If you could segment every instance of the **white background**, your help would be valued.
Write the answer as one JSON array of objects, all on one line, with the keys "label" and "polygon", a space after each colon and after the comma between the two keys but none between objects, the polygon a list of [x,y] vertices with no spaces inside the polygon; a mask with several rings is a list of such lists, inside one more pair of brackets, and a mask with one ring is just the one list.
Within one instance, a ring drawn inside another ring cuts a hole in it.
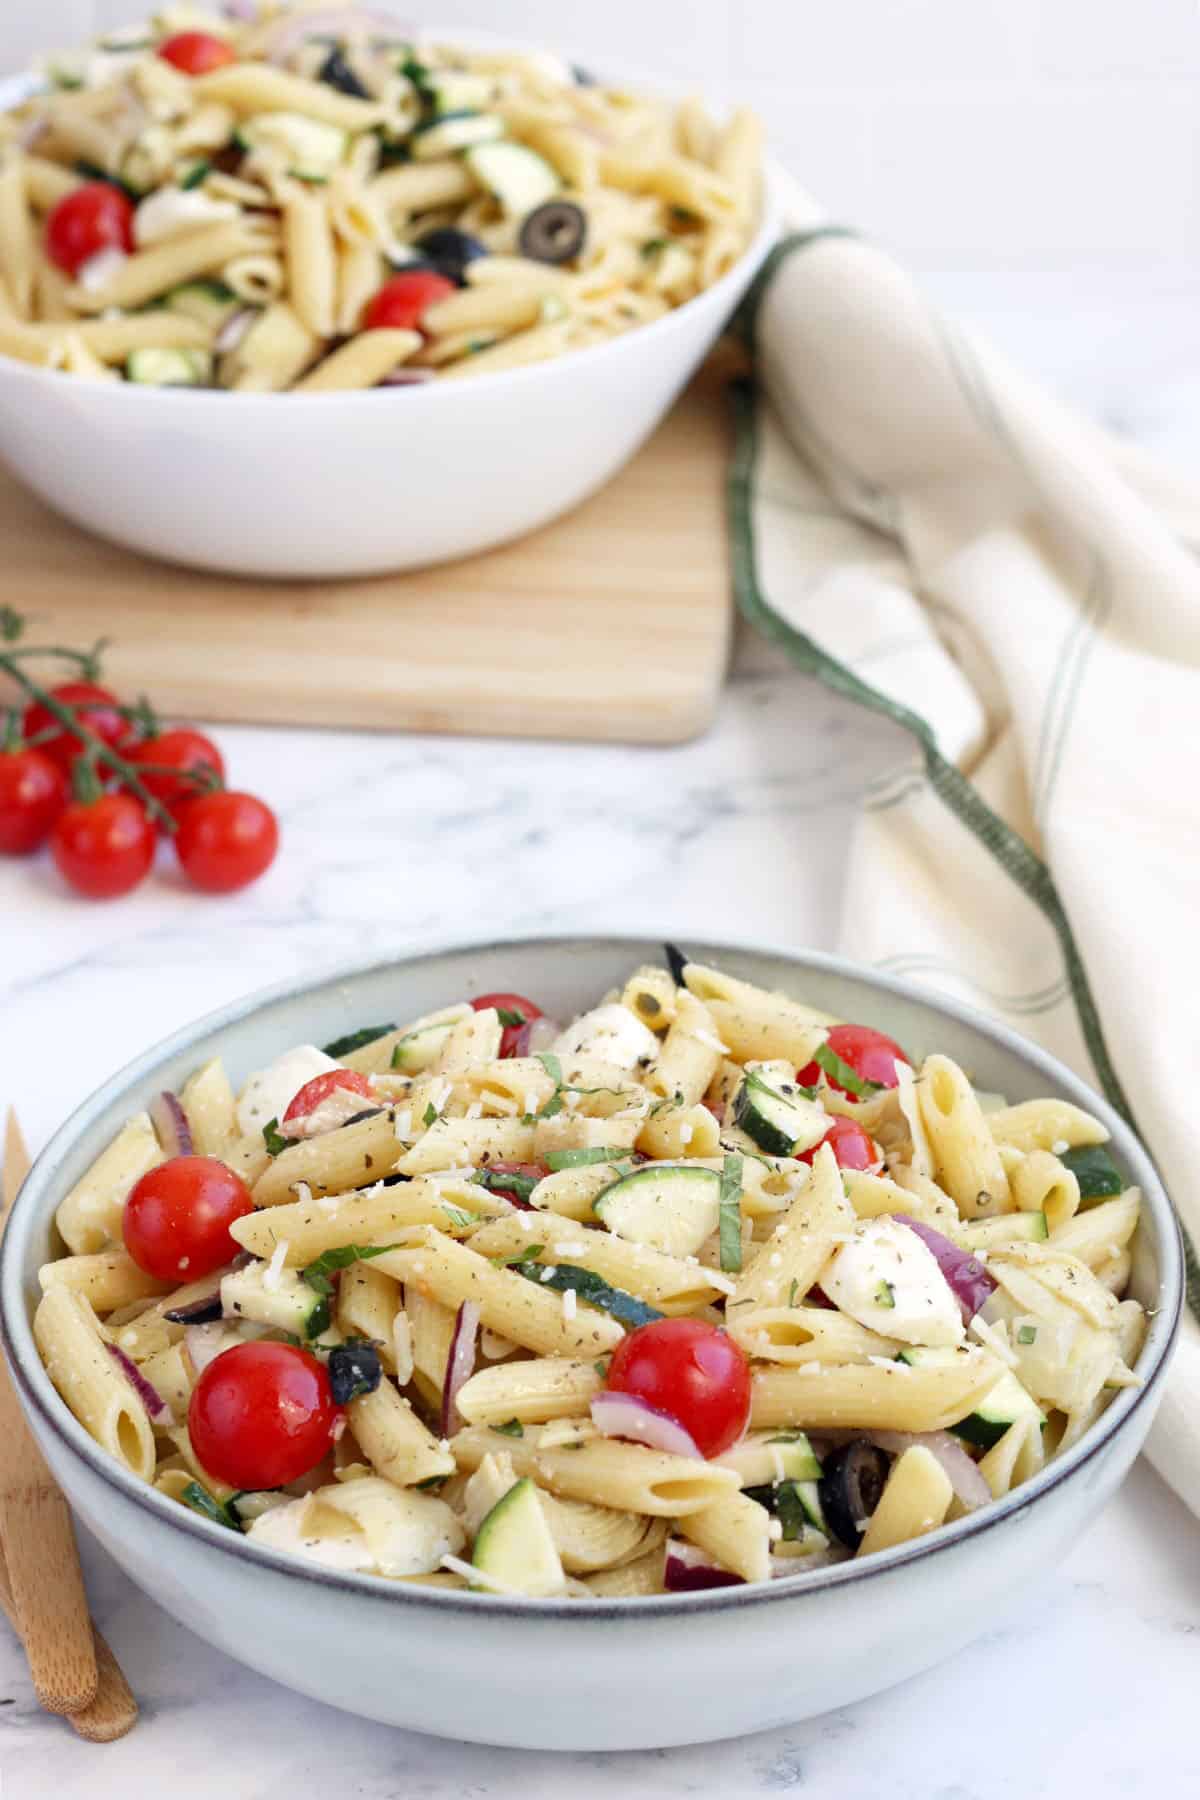
[{"label": "white background", "polygon": [[[1200,252],[1200,7],[1195,0],[499,0],[429,0],[412,13],[423,25],[472,25],[534,37],[595,57],[655,69],[752,102],[764,112],[776,146],[797,174],[835,210],[925,269],[1155,266],[1160,274],[1185,268]],[[140,0],[0,0],[0,65],[16,68],[37,48],[70,42],[95,29],[136,19]]]}]

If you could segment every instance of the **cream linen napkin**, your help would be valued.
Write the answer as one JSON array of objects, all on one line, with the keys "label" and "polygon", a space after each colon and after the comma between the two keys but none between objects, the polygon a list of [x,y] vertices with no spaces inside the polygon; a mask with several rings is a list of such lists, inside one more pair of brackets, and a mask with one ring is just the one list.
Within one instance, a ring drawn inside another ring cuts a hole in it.
[{"label": "cream linen napkin", "polygon": [[[840,940],[845,953],[959,996],[1031,1036],[1094,1082],[1138,1125],[1194,1242],[1200,1241],[1199,1126],[1189,1098],[1200,1070],[1200,567],[1180,529],[1200,535],[1200,501],[1135,454],[1114,458],[1111,442],[934,312],[917,287],[881,252],[825,224],[802,193],[789,194],[793,232],[775,250],[740,315],[754,358],[755,380],[739,393],[739,444],[730,490],[736,580],[741,610],[818,680],[908,728],[913,753],[866,795],[854,842]],[[1200,1514],[1200,1271],[1189,1246],[1190,1309],[1147,1454],[1192,1510]]]}]

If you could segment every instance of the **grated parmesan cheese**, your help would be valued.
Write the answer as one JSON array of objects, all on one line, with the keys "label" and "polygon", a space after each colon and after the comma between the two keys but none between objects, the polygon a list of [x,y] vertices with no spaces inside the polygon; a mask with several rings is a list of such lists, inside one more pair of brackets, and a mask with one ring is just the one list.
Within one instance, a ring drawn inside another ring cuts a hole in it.
[{"label": "grated parmesan cheese", "polygon": [[284,1239],[276,1243],[270,1259],[263,1272],[262,1283],[264,1289],[268,1291],[277,1291],[280,1286],[280,1275],[285,1263],[288,1247],[288,1240]]},{"label": "grated parmesan cheese", "polygon": [[569,1321],[575,1320],[577,1309],[577,1298],[575,1289],[565,1289],[561,1295],[563,1319]]}]

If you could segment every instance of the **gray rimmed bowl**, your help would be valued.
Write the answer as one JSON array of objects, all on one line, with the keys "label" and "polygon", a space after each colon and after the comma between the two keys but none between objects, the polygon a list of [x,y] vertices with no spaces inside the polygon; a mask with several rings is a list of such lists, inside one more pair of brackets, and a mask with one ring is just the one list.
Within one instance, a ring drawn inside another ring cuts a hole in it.
[{"label": "gray rimmed bowl", "polygon": [[414,1017],[459,996],[502,988],[527,992],[556,1017],[583,1010],[639,963],[662,958],[658,942],[633,938],[545,938],[445,949],[276,987],[212,1014],[151,1050],[100,1088],[60,1130],[36,1164],[14,1207],[0,1260],[0,1322],[23,1406],[51,1468],[77,1512],[131,1579],[183,1624],[244,1663],[302,1693],[373,1719],[460,1740],[559,1750],[650,1748],[712,1740],[788,1723],[852,1702],[923,1670],[965,1645],[1065,1554],[1125,1476],[1150,1427],[1181,1312],[1182,1260],[1178,1226],[1155,1170],[1136,1138],[1108,1106],[1053,1058],[969,1010],[831,956],[689,942],[689,954],[749,980],[784,989],[835,1014],[880,1024],[917,1055],[941,1049],[1012,1100],[1056,1094],[1092,1110],[1111,1130],[1114,1152],[1146,1195],[1135,1251],[1132,1292],[1152,1312],[1136,1389],[1123,1390],[1080,1444],[1007,1499],[907,1547],[774,1584],[678,1596],[589,1603],[470,1596],[332,1572],[241,1541],[136,1481],[102,1452],[68,1411],[43,1370],[30,1332],[39,1265],[55,1253],[54,1209],[129,1114],[219,1052],[236,1082],[296,1041],[326,1041],[371,1019]]}]

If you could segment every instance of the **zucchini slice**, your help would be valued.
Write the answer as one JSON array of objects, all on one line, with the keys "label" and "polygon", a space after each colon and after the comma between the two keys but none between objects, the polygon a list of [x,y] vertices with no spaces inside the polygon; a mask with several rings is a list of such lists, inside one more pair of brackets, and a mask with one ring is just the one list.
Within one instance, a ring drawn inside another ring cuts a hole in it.
[{"label": "zucchini slice", "polygon": [[485,1516],[475,1537],[472,1565],[503,1588],[531,1595],[560,1594],[565,1584],[562,1564],[532,1479],[524,1478],[511,1487]]},{"label": "zucchini slice", "polygon": [[410,144],[413,157],[415,161],[434,160],[501,138],[504,133],[504,123],[497,115],[467,111],[447,114],[426,124],[416,127],[411,135]]},{"label": "zucchini slice", "polygon": [[289,173],[298,178],[313,181],[325,181],[343,161],[349,135],[342,129],[297,113],[282,111],[256,115],[239,125],[235,140],[240,147],[249,151],[262,149],[280,154],[285,158]]},{"label": "zucchini slice", "polygon": [[270,1265],[258,1264],[225,1276],[221,1282],[221,1302],[224,1315],[249,1320],[305,1338],[314,1338],[326,1329],[330,1321],[329,1298],[309,1285],[295,1269],[272,1270]]},{"label": "zucchini slice", "polygon": [[524,145],[507,141],[475,145],[464,153],[465,163],[482,188],[493,195],[504,213],[511,218],[521,218],[560,191],[561,184],[557,173],[546,160]]},{"label": "zucchini slice", "polygon": [[125,376],[131,383],[160,387],[199,387],[211,385],[213,372],[212,356],[209,352],[196,349],[169,349],[147,348],[131,352],[125,363]]},{"label": "zucchini slice", "polygon": [[217,331],[242,304],[232,290],[223,282],[216,280],[197,280],[182,285],[172,290],[164,297],[163,304],[168,311],[194,320]]},{"label": "zucchini slice", "polygon": [[985,1249],[1015,1242],[1041,1242],[1048,1238],[1048,1228],[1044,1211],[1001,1214],[993,1218],[973,1221],[960,1227],[955,1235],[958,1242],[967,1249]]},{"label": "zucchini slice", "polygon": [[495,83],[488,76],[465,70],[428,70],[421,84],[421,91],[435,115],[440,118],[467,112],[478,112],[486,108],[493,97]]},{"label": "zucchini slice", "polygon": [[[966,1417],[948,1428],[953,1434],[984,1450],[992,1448],[1017,1421],[1030,1416],[1036,1417],[1043,1429],[1047,1420],[1036,1402],[1013,1373],[1006,1371],[984,1397]],[[937,1366],[958,1355],[954,1349],[912,1347],[899,1352],[897,1360],[914,1367]]]},{"label": "zucchini slice", "polygon": [[593,1210],[614,1235],[677,1257],[693,1255],[717,1228],[719,1218],[720,1178],[715,1170],[678,1165],[670,1166],[649,1165],[634,1171],[603,1191],[593,1202]]},{"label": "zucchini slice", "polygon": [[830,1128],[831,1120],[821,1107],[804,1096],[797,1085],[786,1083],[777,1087],[753,1071],[748,1071],[734,1098],[734,1121],[760,1148],[769,1154],[789,1157],[818,1145]]}]

